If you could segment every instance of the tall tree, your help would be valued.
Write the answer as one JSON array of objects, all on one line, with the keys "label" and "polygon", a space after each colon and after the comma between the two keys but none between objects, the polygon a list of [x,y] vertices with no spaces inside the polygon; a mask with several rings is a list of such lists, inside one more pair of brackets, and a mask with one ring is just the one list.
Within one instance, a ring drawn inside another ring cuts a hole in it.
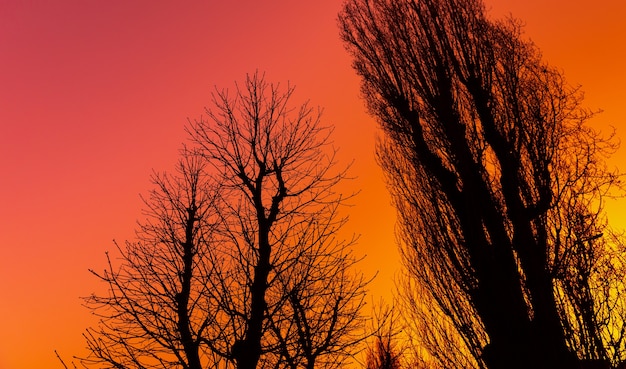
[{"label": "tall tree", "polygon": [[367,282],[354,265],[360,260],[351,253],[354,238],[340,239],[338,232],[348,219],[339,212],[347,197],[336,191],[336,185],[344,178],[347,168],[337,169],[334,150],[329,141],[332,129],[321,125],[319,111],[306,104],[293,108],[290,103],[294,87],[282,90],[255,73],[231,97],[227,90],[215,92],[206,119],[190,122],[188,129],[193,146],[183,151],[176,174],[154,174],[155,188],[145,200],[146,219],[139,224],[138,240],[117,247],[122,259],[119,266],[110,259],[107,270],[92,273],[107,284],[107,292],[85,298],[86,305],[100,318],[98,326],[89,328],[85,334],[90,355],[79,360],[85,367],[127,368],[182,368],[186,369],[225,368],[255,369],[260,368],[338,368],[349,358],[363,338],[363,309]]},{"label": "tall tree", "polygon": [[568,86],[560,72],[543,62],[535,45],[522,39],[519,24],[515,20],[493,21],[487,18],[482,0],[347,0],[340,16],[341,35],[354,59],[354,67],[362,78],[362,90],[369,110],[377,118],[387,135],[378,146],[379,160],[385,171],[399,216],[399,233],[409,281],[406,288],[408,305],[426,319],[444,318],[424,323],[425,343],[440,363],[462,367],[515,368],[575,368],[579,359],[616,362],[624,349],[606,332],[624,327],[623,316],[613,316],[610,325],[597,319],[600,310],[606,313],[607,301],[624,306],[604,290],[621,285],[612,269],[605,277],[597,274],[599,264],[608,265],[599,255],[608,249],[600,208],[602,196],[617,182],[617,175],[604,167],[603,159],[614,147],[585,124],[591,114],[580,106],[582,95],[578,89]]},{"label": "tall tree", "polygon": [[269,84],[258,73],[251,76],[231,96],[227,90],[216,92],[206,118],[193,122],[187,127],[207,162],[211,164],[221,185],[220,206],[222,240],[214,255],[220,266],[211,288],[220,307],[216,317],[227,333],[216,337],[212,346],[215,352],[236,363],[237,368],[246,369],[261,367],[303,367],[311,369],[320,364],[331,369],[343,363],[360,340],[359,333],[363,320],[361,312],[364,302],[366,280],[351,268],[357,261],[349,250],[353,240],[337,239],[337,233],[347,219],[338,213],[346,198],[336,191],[336,186],[345,176],[345,169],[336,170],[335,151],[329,145],[330,128],[320,124],[321,112],[305,103],[297,108],[290,105],[294,87]]}]

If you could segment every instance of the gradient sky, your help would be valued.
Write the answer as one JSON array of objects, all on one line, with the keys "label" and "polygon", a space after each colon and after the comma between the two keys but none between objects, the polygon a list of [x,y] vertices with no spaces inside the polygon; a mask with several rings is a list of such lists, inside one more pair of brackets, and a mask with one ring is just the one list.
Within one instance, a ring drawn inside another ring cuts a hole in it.
[{"label": "gradient sky", "polygon": [[[187,119],[201,116],[213,86],[230,87],[258,68],[270,81],[289,82],[297,85],[296,102],[306,99],[324,108],[324,121],[336,127],[334,141],[343,162],[355,161],[351,173],[358,178],[343,185],[348,190],[361,190],[351,209],[351,220],[345,232],[362,234],[356,252],[368,255],[361,265],[366,273],[380,272],[372,288],[372,300],[389,296],[399,269],[393,233],[394,215],[381,173],[374,160],[375,124],[366,114],[360,100],[358,82],[337,35],[336,18],[341,0],[296,1],[290,0],[185,1],[89,1],[85,0],[31,1],[7,0],[0,2],[0,369],[61,368],[53,353],[56,348],[65,358],[85,352],[81,332],[94,322],[78,298],[101,288],[87,270],[104,268],[104,251],[115,249],[111,240],[132,239],[136,220],[142,218],[139,194],[148,191],[151,170],[169,170],[177,159],[177,150],[186,138],[183,129]],[[626,83],[626,1],[618,0],[581,1],[551,0],[488,0],[488,7],[498,16],[510,13],[525,21],[527,35],[539,45],[546,59],[563,70],[571,84],[582,84],[589,108],[605,110],[593,123],[603,131],[614,125],[620,138],[626,137],[626,109],[624,87]],[[626,227],[625,202],[608,204],[613,225]],[[625,169],[626,148],[622,148],[610,162]]]}]

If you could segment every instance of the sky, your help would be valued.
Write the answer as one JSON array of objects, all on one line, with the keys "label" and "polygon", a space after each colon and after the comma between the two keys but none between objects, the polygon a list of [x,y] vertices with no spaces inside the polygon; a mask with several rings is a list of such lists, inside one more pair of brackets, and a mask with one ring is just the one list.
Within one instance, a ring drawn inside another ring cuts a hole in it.
[{"label": "sky", "polygon": [[[0,369],[61,368],[53,350],[65,357],[84,354],[83,330],[95,322],[79,298],[102,288],[87,269],[103,270],[106,251],[114,251],[113,240],[132,240],[137,220],[142,218],[140,195],[151,189],[149,177],[152,172],[172,169],[182,143],[188,140],[183,129],[188,119],[200,118],[214,88],[232,88],[234,81],[242,81],[247,73],[264,72],[267,80],[296,85],[295,103],[309,100],[324,109],[323,121],[336,127],[333,138],[341,163],[353,162],[350,174],[356,178],[342,185],[346,191],[361,191],[354,200],[345,234],[361,234],[356,253],[366,256],[361,265],[366,275],[378,274],[371,287],[371,301],[390,298],[400,269],[394,234],[395,215],[385,188],[383,172],[375,164],[374,146],[378,131],[375,121],[367,115],[359,95],[359,83],[338,36],[336,19],[342,0],[295,1],[289,0],[184,1],[99,1],[79,0],[35,1],[3,0],[0,5]],[[618,137],[626,138],[626,67],[626,2],[620,0],[583,1],[579,0],[487,0],[487,8],[496,17],[511,14],[525,22],[526,35],[540,47],[546,60],[562,70],[571,84],[583,86],[588,108],[604,110],[592,123],[606,133],[614,126]],[[626,228],[626,209],[624,200],[607,204],[612,225]],[[625,170],[626,146],[616,153],[608,164]]]}]

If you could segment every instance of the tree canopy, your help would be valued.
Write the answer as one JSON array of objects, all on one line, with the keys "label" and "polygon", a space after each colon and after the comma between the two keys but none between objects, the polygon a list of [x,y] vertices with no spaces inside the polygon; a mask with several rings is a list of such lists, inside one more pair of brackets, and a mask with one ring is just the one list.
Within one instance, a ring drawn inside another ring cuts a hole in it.
[{"label": "tree canopy", "polygon": [[85,367],[130,368],[232,368],[245,369],[268,368],[338,368],[349,358],[363,339],[364,308],[367,280],[354,266],[359,260],[351,251],[355,238],[341,239],[337,233],[347,220],[339,210],[349,196],[336,191],[336,186],[345,176],[347,168],[338,166],[329,140],[332,129],[321,124],[321,111],[306,103],[292,107],[293,87],[267,83],[259,73],[250,76],[230,95],[228,90],[216,90],[205,118],[189,122],[187,129],[192,142],[181,150],[181,158],[175,173],[155,173],[151,179],[156,188],[144,199],[146,218],[138,223],[137,239],[118,246],[119,264],[110,259],[106,271],[92,273],[107,285],[107,293],[85,297],[86,306],[100,318],[99,324],[88,329],[85,336],[91,355],[78,359]]},{"label": "tree canopy", "polygon": [[398,231],[407,277],[403,292],[409,311],[413,311],[420,328],[421,341],[442,367],[535,368],[574,368],[581,360],[618,363],[623,357],[624,301],[615,294],[623,289],[621,254],[613,251],[621,245],[608,229],[602,213],[602,198],[619,183],[619,174],[607,168],[603,159],[614,150],[614,142],[598,134],[587,123],[592,114],[582,106],[582,92],[568,84],[560,71],[543,61],[537,48],[522,36],[520,23],[514,19],[494,20],[488,18],[482,0],[347,0],[340,15],[341,34],[362,82],[362,92],[369,110],[377,119],[386,134],[378,146],[379,161],[387,175],[388,185],[400,218]]}]

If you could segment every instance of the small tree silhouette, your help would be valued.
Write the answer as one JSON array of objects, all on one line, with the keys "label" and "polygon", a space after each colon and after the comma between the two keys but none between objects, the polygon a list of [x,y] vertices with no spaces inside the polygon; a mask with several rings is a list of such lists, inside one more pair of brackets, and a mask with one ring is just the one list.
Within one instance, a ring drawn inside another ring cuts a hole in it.
[{"label": "small tree silhouette", "polygon": [[90,355],[79,360],[85,367],[107,365],[114,368],[159,368],[180,366],[192,369],[198,369],[217,366],[208,366],[201,360],[209,353],[203,345],[210,328],[215,325],[214,302],[207,298],[214,267],[210,255],[210,250],[214,246],[214,231],[219,218],[216,209],[216,186],[206,171],[206,163],[191,151],[183,150],[175,174],[156,173],[151,177],[155,187],[144,200],[146,219],[138,224],[137,241],[116,245],[121,262],[117,267],[107,253],[108,268],[102,272],[90,271],[108,286],[108,293],[103,295],[94,294],[84,299],[86,305],[100,320],[98,325],[87,329],[85,336]]},{"label": "small tree silhouette", "polygon": [[387,336],[377,336],[373,347],[368,351],[366,361],[366,369],[401,369],[400,353],[396,349],[393,344],[391,337]]}]

